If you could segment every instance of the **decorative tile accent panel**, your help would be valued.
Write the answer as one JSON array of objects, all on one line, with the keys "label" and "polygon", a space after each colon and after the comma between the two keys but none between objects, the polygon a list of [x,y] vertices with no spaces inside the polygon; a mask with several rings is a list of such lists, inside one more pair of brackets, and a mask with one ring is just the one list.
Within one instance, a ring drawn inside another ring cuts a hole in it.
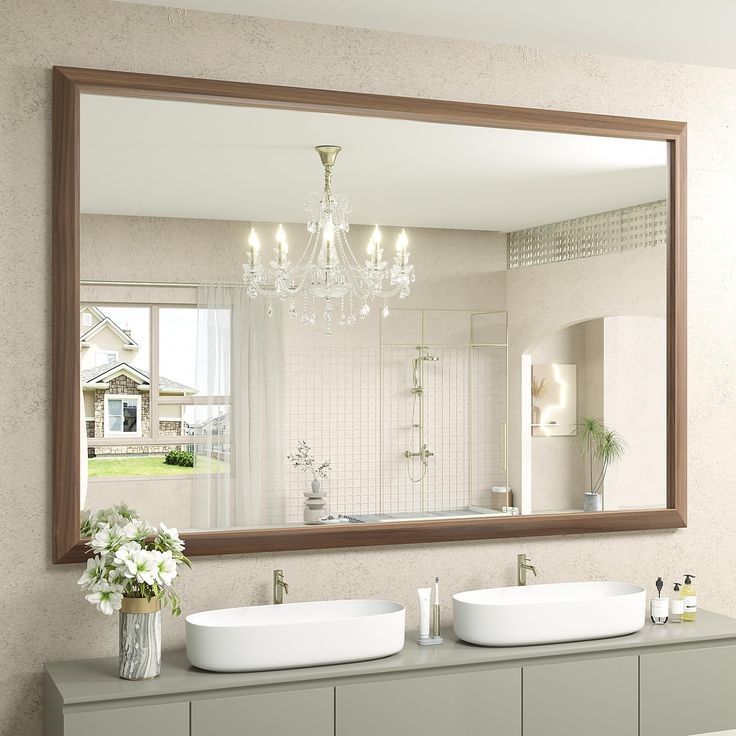
[{"label": "decorative tile accent panel", "polygon": [[508,236],[508,269],[615,253],[636,248],[654,247],[667,244],[667,202],[662,200],[644,204],[512,232]]}]

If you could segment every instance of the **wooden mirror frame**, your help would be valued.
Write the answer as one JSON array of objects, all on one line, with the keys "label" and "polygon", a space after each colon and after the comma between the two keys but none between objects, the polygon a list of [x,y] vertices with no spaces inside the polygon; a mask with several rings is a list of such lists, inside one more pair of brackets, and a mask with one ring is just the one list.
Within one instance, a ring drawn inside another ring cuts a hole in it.
[{"label": "wooden mirror frame", "polygon": [[80,422],[78,393],[80,369],[79,333],[80,275],[80,93],[87,93],[336,113],[500,128],[646,139],[668,142],[669,203],[667,295],[667,508],[659,509],[435,521],[421,521],[295,528],[220,530],[184,534],[188,556],[451,541],[674,528],[686,526],[686,123],[678,122],[366,94],[77,68],[53,67],[53,189],[52,346],[53,562],[58,563],[82,562],[88,554],[80,535]]}]

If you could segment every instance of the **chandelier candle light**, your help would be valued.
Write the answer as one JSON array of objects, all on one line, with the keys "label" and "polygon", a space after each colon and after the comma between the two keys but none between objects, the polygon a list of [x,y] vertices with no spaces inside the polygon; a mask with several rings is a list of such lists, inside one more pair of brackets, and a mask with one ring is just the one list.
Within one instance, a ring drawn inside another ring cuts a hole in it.
[{"label": "chandelier candle light", "polygon": [[410,294],[409,286],[415,279],[413,264],[409,264],[408,238],[403,228],[397,239],[393,265],[389,268],[383,257],[380,229],[375,226],[368,245],[368,258],[362,261],[354,254],[348,240],[350,204],[346,196],[333,194],[331,187],[332,171],[340,146],[324,145],[315,147],[324,168],[324,188],[322,194],[312,194],[305,206],[309,218],[307,226],[310,236],[305,251],[294,265],[288,260],[288,245],[282,224],[278,227],[273,259],[265,267],[259,260],[260,240],[253,227],[247,241],[249,247],[247,261],[243,266],[243,278],[249,296],[255,299],[259,294],[289,301],[289,317],[294,320],[299,316],[296,301],[298,293],[303,293],[301,324],[315,325],[317,321],[317,304],[321,303],[324,332],[331,335],[337,303],[339,310],[338,324],[351,326],[356,323],[355,306],[359,305],[356,319],[364,319],[370,312],[372,301],[383,300],[382,317],[389,316],[388,299],[397,294],[402,300]]}]

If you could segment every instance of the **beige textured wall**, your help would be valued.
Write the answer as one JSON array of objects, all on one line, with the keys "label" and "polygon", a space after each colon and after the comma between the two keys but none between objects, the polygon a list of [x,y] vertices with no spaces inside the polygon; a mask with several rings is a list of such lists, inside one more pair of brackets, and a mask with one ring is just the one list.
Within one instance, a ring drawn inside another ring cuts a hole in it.
[{"label": "beige textured wall", "polygon": [[[523,424],[528,418],[522,414],[522,355],[551,334],[571,324],[612,315],[626,314],[664,317],[666,308],[665,276],[666,272],[666,249],[662,247],[635,249],[588,258],[583,258],[511,269],[506,272],[507,284],[509,393],[508,443],[509,451],[509,484],[517,493],[520,488],[526,493],[527,484],[523,474]],[[532,476],[532,488],[536,482]]]},{"label": "beige textured wall", "polygon": [[[47,396],[50,383],[50,205],[51,64],[60,64],[463,100],[685,120],[690,124],[689,233],[690,404],[689,417],[690,526],[687,530],[542,539],[200,559],[181,582],[185,611],[266,601],[271,569],[282,566],[290,583],[291,599],[361,596],[387,596],[409,604],[408,621],[415,621],[415,589],[436,574],[443,579],[445,618],[450,621],[450,593],[464,588],[512,583],[516,552],[530,552],[545,581],[604,578],[651,583],[659,573],[668,579],[688,568],[697,574],[700,605],[736,615],[736,590],[731,573],[736,565],[731,424],[736,406],[736,342],[730,339],[736,310],[736,252],[731,245],[736,223],[736,72],[588,55],[197,13],[179,17],[160,8],[85,0],[3,0],[0,28],[0,315],[0,381],[7,408],[13,395],[18,397],[12,425],[6,422],[0,465],[0,557],[5,578],[0,604],[0,729],[14,736],[40,733],[39,686],[43,660],[111,655],[116,651],[116,622],[95,612],[76,591],[79,566],[50,566],[50,433]],[[164,618],[165,647],[183,645],[184,621]],[[30,383],[39,390],[19,393],[18,387]]]},{"label": "beige textured wall", "polygon": [[[660,318],[636,316],[607,317],[604,321],[604,407],[602,415],[607,425],[620,433],[625,443],[625,452],[621,461],[613,464],[606,475],[604,490],[604,509],[620,509],[665,505],[666,471],[666,438],[650,429],[666,424],[666,382],[662,379],[666,374],[666,322]],[[627,401],[619,400],[624,395]]]}]

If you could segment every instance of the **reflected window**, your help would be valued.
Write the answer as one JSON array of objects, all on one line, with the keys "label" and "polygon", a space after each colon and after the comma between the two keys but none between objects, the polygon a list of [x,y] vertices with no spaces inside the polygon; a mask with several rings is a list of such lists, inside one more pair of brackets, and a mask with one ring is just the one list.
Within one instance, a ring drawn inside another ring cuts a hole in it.
[{"label": "reflected window", "polygon": [[139,424],[140,406],[140,397],[122,397],[106,396],[105,418],[106,436],[123,435],[140,436]]},{"label": "reflected window", "polygon": [[[206,385],[197,385],[197,350],[198,322],[204,311],[189,306],[171,307],[152,304],[111,305],[98,303],[82,305],[80,323],[81,376],[89,478],[177,476],[216,471],[229,472],[229,407],[212,406]],[[229,336],[229,311],[216,309],[219,322],[226,325],[221,340]],[[158,382],[151,386],[151,355],[158,356]],[[229,364],[222,370],[222,385],[229,384]],[[191,462],[181,462],[181,454],[191,457]]]},{"label": "reflected window", "polygon": [[119,355],[117,351],[97,351],[96,356],[96,366],[100,366],[117,361]]}]

